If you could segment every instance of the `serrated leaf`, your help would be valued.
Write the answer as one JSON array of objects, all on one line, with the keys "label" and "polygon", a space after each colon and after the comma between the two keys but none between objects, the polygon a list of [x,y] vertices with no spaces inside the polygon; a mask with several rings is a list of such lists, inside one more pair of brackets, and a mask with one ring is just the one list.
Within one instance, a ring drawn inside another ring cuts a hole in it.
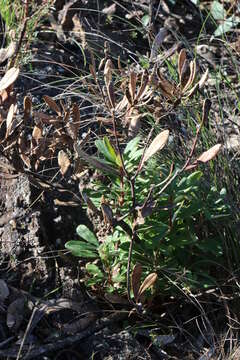
[{"label": "serrated leaf", "polygon": [[71,163],[70,162],[68,155],[62,150],[61,149],[58,153],[58,166],[59,164],[61,174],[64,176],[68,170],[69,167]]},{"label": "serrated leaf", "polygon": [[163,148],[166,144],[168,140],[169,134],[169,130],[164,130],[159,134],[157,135],[150,145],[146,151],[142,160],[141,169],[144,164],[144,163],[148,161],[150,157],[151,157],[157,152]]},{"label": "serrated leaf", "polygon": [[7,71],[3,77],[0,82],[0,91],[2,91],[6,89],[15,82],[19,74],[19,68],[12,67],[12,68]]},{"label": "serrated leaf", "polygon": [[54,100],[50,97],[51,96],[46,95],[44,96],[43,97],[43,98],[46,103],[50,108],[52,110],[57,113],[58,116],[61,116],[61,110]]},{"label": "serrated leaf", "polygon": [[219,152],[222,146],[221,144],[216,144],[216,145],[212,147],[208,150],[201,154],[201,156],[196,160],[204,163],[205,163],[213,159]]},{"label": "serrated leaf", "polygon": [[96,246],[99,246],[99,243],[96,237],[93,232],[88,229],[88,227],[83,224],[82,224],[78,226],[76,230],[77,234],[83,239],[89,243],[90,243]]},{"label": "serrated leaf", "polygon": [[156,281],[158,276],[157,275],[156,273],[150,273],[145,279],[139,289],[138,293],[136,297],[136,301],[140,300],[139,299],[147,289],[151,287]]}]

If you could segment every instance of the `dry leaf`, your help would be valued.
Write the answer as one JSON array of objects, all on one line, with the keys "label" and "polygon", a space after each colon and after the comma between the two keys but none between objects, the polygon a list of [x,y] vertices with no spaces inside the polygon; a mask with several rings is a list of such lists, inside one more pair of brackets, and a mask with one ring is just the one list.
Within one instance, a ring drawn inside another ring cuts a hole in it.
[{"label": "dry leaf", "polygon": [[160,29],[154,40],[152,45],[150,57],[150,61],[151,61],[158,55],[158,51],[164,40],[168,33],[167,29],[163,28],[160,28]]},{"label": "dry leaf", "polygon": [[135,98],[136,86],[137,79],[137,75],[136,73],[132,71],[130,74],[129,85],[129,91],[131,96],[132,102],[133,103]]},{"label": "dry leaf", "polygon": [[111,108],[114,109],[115,107],[115,97],[113,83],[112,81],[108,84],[107,89],[108,96],[111,106]]},{"label": "dry leaf", "polygon": [[190,75],[188,80],[183,90],[184,92],[188,90],[190,88],[193,83],[196,76],[196,63],[195,58],[194,60],[190,62]]},{"label": "dry leaf", "polygon": [[216,144],[216,145],[212,147],[208,150],[202,153],[200,157],[196,160],[204,163],[205,163],[213,159],[219,152],[222,146],[221,144]]},{"label": "dry leaf", "polygon": [[12,128],[14,115],[16,110],[16,105],[12,104],[9,109],[7,116],[6,123],[6,133],[5,138],[6,138],[10,135]]},{"label": "dry leaf", "polygon": [[128,136],[131,138],[135,137],[138,134],[141,127],[141,122],[140,120],[142,116],[142,114],[137,114],[139,115],[135,115],[131,116],[131,118],[128,130]]},{"label": "dry leaf", "polygon": [[24,99],[24,119],[26,120],[30,117],[32,110],[32,102],[30,98],[31,97],[25,96]]},{"label": "dry leaf", "polygon": [[4,63],[3,62],[11,57],[12,57],[16,50],[16,46],[17,46],[16,42],[12,41],[7,48],[4,48],[0,49],[0,64]]},{"label": "dry leaf", "polygon": [[147,289],[151,287],[156,281],[158,276],[157,275],[156,273],[152,273],[148,275],[143,282],[140,287],[138,293],[136,297],[136,301],[140,300],[139,299]]},{"label": "dry leaf", "polygon": [[186,60],[186,50],[184,49],[182,49],[179,54],[178,59],[178,72],[180,78],[181,76],[184,64]]},{"label": "dry leaf", "polygon": [[54,100],[52,98],[47,95],[46,95],[44,96],[43,97],[43,98],[46,103],[50,108],[52,110],[57,113],[58,116],[61,116],[61,110]]},{"label": "dry leaf", "polygon": [[41,128],[39,124],[38,126],[34,126],[32,133],[32,136],[34,140],[40,140],[38,139],[42,138],[42,126]]},{"label": "dry leaf", "polygon": [[58,153],[58,164],[60,167],[60,171],[63,176],[65,175],[71,163],[70,162],[68,155],[62,150],[61,149]]},{"label": "dry leaf", "polygon": [[105,64],[104,71],[104,73],[105,83],[107,87],[109,84],[112,80],[112,63],[110,59],[108,59]]},{"label": "dry leaf", "polygon": [[168,140],[169,134],[169,130],[164,130],[164,131],[157,135],[150,145],[146,151],[142,160],[142,163],[140,168],[142,168],[142,167],[146,161],[165,146]]},{"label": "dry leaf", "polygon": [[19,74],[19,68],[12,67],[7,71],[3,77],[0,82],[0,91],[2,91],[6,89],[15,82]]},{"label": "dry leaf", "polygon": [[208,119],[209,114],[211,106],[211,102],[210,99],[205,99],[203,103],[202,121],[202,124],[207,127],[208,127],[209,124]]},{"label": "dry leaf", "polygon": [[109,205],[105,204],[106,203],[101,203],[101,208],[105,224],[110,224],[110,226],[113,222],[114,218],[112,210]]},{"label": "dry leaf", "polygon": [[136,264],[133,269],[131,277],[131,283],[134,296],[134,298],[136,301],[141,283],[142,268],[141,264]]}]

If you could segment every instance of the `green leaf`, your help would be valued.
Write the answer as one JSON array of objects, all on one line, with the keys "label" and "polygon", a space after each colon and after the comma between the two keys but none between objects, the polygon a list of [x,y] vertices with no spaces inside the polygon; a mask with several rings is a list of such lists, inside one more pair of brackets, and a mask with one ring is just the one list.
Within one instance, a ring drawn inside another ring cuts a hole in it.
[{"label": "green leaf", "polygon": [[212,5],[211,6],[211,10],[210,10],[212,15],[215,20],[221,20],[225,19],[226,15],[226,12],[223,5],[219,2],[217,1],[213,1]]},{"label": "green leaf", "polygon": [[129,155],[134,152],[138,149],[138,145],[140,140],[140,137],[136,136],[138,137],[133,138],[127,145],[124,151],[124,154],[129,154]]},{"label": "green leaf", "polygon": [[216,30],[215,29],[214,35],[216,36],[220,36],[226,33],[231,30],[234,26],[238,25],[240,21],[240,18],[238,17],[232,16],[225,20],[223,24],[220,24]]},{"label": "green leaf", "polygon": [[149,25],[150,17],[149,15],[144,15],[141,20],[142,23],[144,27],[147,27]]},{"label": "green leaf", "polygon": [[74,240],[70,241],[65,244],[65,248],[71,251],[74,256],[85,258],[96,258],[98,255],[96,251],[96,247],[94,245],[79,241],[75,241]]},{"label": "green leaf", "polygon": [[101,280],[104,276],[102,272],[97,265],[91,263],[87,263],[89,264],[85,264],[87,265],[85,266],[87,271],[94,276],[98,277],[96,278],[101,278]]},{"label": "green leaf", "polygon": [[105,159],[109,160],[110,162],[115,164],[116,162],[116,157],[117,157],[116,153],[109,140],[106,136],[105,136],[103,140],[97,140],[96,139],[95,144],[101,154],[104,155]]},{"label": "green leaf", "polygon": [[99,245],[99,243],[94,234],[94,233],[89,230],[85,225],[82,224],[78,226],[76,230],[77,234],[83,239],[89,243],[90,243],[96,246],[97,248]]}]

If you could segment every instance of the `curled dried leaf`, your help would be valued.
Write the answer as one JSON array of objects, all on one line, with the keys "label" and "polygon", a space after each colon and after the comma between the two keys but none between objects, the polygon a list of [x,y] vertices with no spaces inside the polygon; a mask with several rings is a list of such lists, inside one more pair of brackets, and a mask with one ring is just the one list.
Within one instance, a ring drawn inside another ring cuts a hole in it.
[{"label": "curled dried leaf", "polygon": [[108,59],[105,64],[104,71],[104,73],[105,83],[107,87],[109,84],[112,80],[112,63],[110,59]]},{"label": "curled dried leaf", "polygon": [[188,80],[185,86],[184,87],[183,91],[187,91],[192,85],[195,79],[196,75],[196,63],[195,58],[194,60],[190,62],[190,75]]},{"label": "curled dried leaf", "polygon": [[158,276],[157,277],[157,273],[152,273],[148,275],[143,282],[140,287],[136,297],[136,302],[138,302],[138,301],[145,291],[153,285],[156,281]]},{"label": "curled dried leaf", "polygon": [[12,67],[7,71],[3,77],[0,82],[0,91],[2,91],[6,89],[15,82],[19,75],[19,68]]},{"label": "curled dried leaf", "polygon": [[68,155],[62,150],[61,149],[58,153],[58,164],[60,167],[60,171],[63,176],[65,175],[68,170],[71,163],[70,162]]},{"label": "curled dried leaf", "polygon": [[165,146],[168,140],[169,134],[169,130],[164,130],[154,138],[154,139],[146,151],[144,155],[142,161],[140,169],[142,167],[146,161]]},{"label": "curled dried leaf", "polygon": [[178,72],[179,76],[181,75],[184,63],[186,60],[186,50],[184,49],[182,49],[179,54],[178,59]]},{"label": "curled dried leaf", "polygon": [[50,97],[51,96],[46,95],[44,96],[43,97],[43,98],[46,103],[50,108],[52,110],[57,113],[58,116],[61,116],[61,110],[54,100]]}]

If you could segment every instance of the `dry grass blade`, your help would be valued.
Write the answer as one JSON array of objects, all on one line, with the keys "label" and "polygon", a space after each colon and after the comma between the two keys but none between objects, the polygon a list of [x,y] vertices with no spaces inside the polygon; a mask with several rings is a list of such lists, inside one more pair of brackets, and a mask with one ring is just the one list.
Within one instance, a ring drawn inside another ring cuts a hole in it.
[{"label": "dry grass blade", "polygon": [[197,161],[205,163],[211,160],[216,157],[216,156],[219,152],[222,146],[222,144],[216,144],[216,145],[212,147],[208,150],[202,153],[201,155],[197,160]]},{"label": "dry grass blade", "polygon": [[143,168],[142,167],[146,161],[165,146],[168,140],[169,134],[169,130],[164,130],[159,134],[157,135],[148,148],[145,153],[143,157],[141,167],[139,168]]},{"label": "dry grass blade", "polygon": [[0,83],[0,91],[2,91],[6,89],[15,82],[19,75],[19,68],[12,67],[12,68],[8,70],[1,80]]},{"label": "dry grass blade", "polygon": [[152,273],[148,275],[143,282],[140,287],[136,297],[136,301],[140,300],[139,299],[148,288],[149,288],[156,282],[157,278],[158,277],[156,273]]},{"label": "dry grass blade", "polygon": [[50,108],[52,110],[57,113],[58,116],[61,116],[61,110],[54,100],[50,97],[51,96],[46,95],[44,96],[43,97],[43,98],[46,103]]},{"label": "dry grass blade", "polygon": [[142,268],[141,264],[136,264],[133,269],[131,277],[131,283],[134,296],[135,301],[137,299],[139,290],[141,283]]}]

